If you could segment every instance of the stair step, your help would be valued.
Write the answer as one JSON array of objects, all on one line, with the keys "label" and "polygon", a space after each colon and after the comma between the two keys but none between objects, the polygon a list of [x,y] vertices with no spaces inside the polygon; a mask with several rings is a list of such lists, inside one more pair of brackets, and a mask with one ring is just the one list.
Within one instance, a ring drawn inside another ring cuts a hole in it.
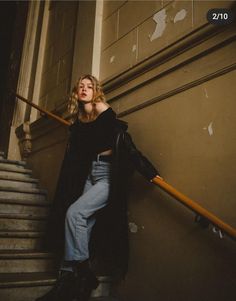
[{"label": "stair step", "polygon": [[51,286],[41,285],[41,287],[38,283],[37,286],[13,287],[15,288],[0,288],[0,296],[1,300],[13,301],[33,301],[37,299],[38,297],[42,296],[51,289]]},{"label": "stair step", "polygon": [[46,200],[46,195],[42,194],[38,194],[22,193],[13,192],[5,191],[0,191],[0,204],[1,202],[8,203],[14,203],[23,204],[28,205],[26,204],[44,205],[48,205],[48,203]]},{"label": "stair step", "polygon": [[0,170],[3,171],[8,171],[15,172],[19,173],[32,174],[32,170],[28,169],[27,169],[23,166],[10,164],[6,163],[0,163]]},{"label": "stair step", "polygon": [[0,158],[0,163],[4,163],[16,165],[22,166],[26,166],[26,162],[24,161],[13,160],[3,159]]},{"label": "stair step", "polygon": [[0,251],[0,273],[17,273],[48,272],[55,272],[56,266],[56,262],[54,257],[52,253],[40,252],[36,252],[32,250],[16,251],[9,250]]},{"label": "stair step", "polygon": [[8,274],[4,273],[5,274],[0,274],[0,299],[3,300],[26,301],[32,301],[39,297],[43,295],[48,291],[49,291],[56,280],[56,273],[12,273]]},{"label": "stair step", "polygon": [[2,188],[0,185],[0,191],[5,191],[16,192],[20,192],[32,194],[42,194],[46,195],[47,193],[48,192],[44,189],[34,188],[20,187],[22,186],[16,187],[11,187],[7,186]]},{"label": "stair step", "polygon": [[[56,273],[2,273],[0,276],[0,292],[1,300],[27,301],[31,301],[43,295],[52,288],[56,281]],[[89,301],[118,301],[118,299],[107,296],[108,292],[106,288],[106,279],[104,282],[105,277],[98,277],[100,282],[98,288],[92,292],[92,296]]]},{"label": "stair step", "polygon": [[108,296],[106,297],[92,297],[88,300],[91,301],[120,301],[122,300],[117,298],[117,297],[112,296]]},{"label": "stair step", "polygon": [[10,180],[2,179],[0,179],[0,190],[23,189],[27,188],[25,189],[37,188],[37,183],[26,182]]},{"label": "stair step", "polygon": [[7,238],[38,238],[43,236],[43,232],[39,231],[0,231],[0,237]]},{"label": "stair step", "polygon": [[46,216],[37,214],[33,215],[34,214],[27,214],[21,213],[17,214],[11,213],[10,214],[0,213],[0,219],[4,218],[8,219],[12,219],[29,220],[44,220],[48,217]]},{"label": "stair step", "polygon": [[35,286],[52,285],[55,283],[56,279],[56,273],[6,273],[1,273],[0,276],[0,288],[11,288],[16,287]]},{"label": "stair step", "polygon": [[22,182],[39,183],[39,180],[32,178],[31,178],[29,174],[19,173],[7,171],[1,171],[0,169],[0,179],[5,180],[18,181]]},{"label": "stair step", "polygon": [[33,215],[27,214],[6,214],[0,213],[0,231],[41,231],[45,230],[46,224],[46,216]]},{"label": "stair step", "polygon": [[40,206],[40,203],[37,205],[36,201],[35,204],[32,205],[25,202],[27,204],[21,204],[4,202],[3,200],[0,200],[0,212],[4,214],[24,214],[41,215],[48,216],[49,214],[50,206],[48,202],[44,202],[42,203],[47,203],[43,205],[45,206]]},{"label": "stair step", "polygon": [[31,301],[44,294],[49,290],[55,282],[56,276],[55,270],[56,266],[56,261],[53,254],[42,251],[43,244],[48,213],[51,205],[47,200],[47,190],[38,188],[38,180],[32,178],[32,171],[26,168],[26,162],[4,159],[4,154],[0,152],[0,300]]},{"label": "stair step", "polygon": [[0,250],[7,250],[11,249],[12,250],[40,250],[42,249],[44,232],[38,231],[0,231]]},{"label": "stair step", "polygon": [[54,258],[54,253],[46,252],[42,251],[28,250],[0,250],[0,259],[29,259],[29,258],[33,259],[52,258],[50,259]]},{"label": "stair step", "polygon": [[111,278],[106,276],[98,276],[99,284],[99,285],[96,289],[92,291],[91,296],[92,297],[96,298],[103,297],[108,297],[110,294],[111,282]]}]

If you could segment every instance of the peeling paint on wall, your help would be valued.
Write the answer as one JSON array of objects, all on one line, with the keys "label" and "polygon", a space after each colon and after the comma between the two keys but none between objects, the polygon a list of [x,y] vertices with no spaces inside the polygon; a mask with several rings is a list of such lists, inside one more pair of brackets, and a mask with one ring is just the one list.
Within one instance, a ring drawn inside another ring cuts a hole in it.
[{"label": "peeling paint on wall", "polygon": [[205,89],[204,87],[205,97],[208,98],[209,98],[207,91],[206,87]]},{"label": "peeling paint on wall", "polygon": [[187,15],[187,11],[184,9],[181,10],[175,15],[174,22],[175,23],[179,21],[182,21],[186,16]]},{"label": "peeling paint on wall", "polygon": [[205,130],[208,130],[209,135],[212,136],[214,134],[213,129],[213,122],[209,122],[211,123],[206,127],[202,128]]},{"label": "peeling paint on wall", "polygon": [[208,127],[208,132],[211,137],[213,134],[213,122],[211,122]]},{"label": "peeling paint on wall", "polygon": [[138,231],[138,226],[133,222],[129,222],[129,229],[131,233],[137,233]]},{"label": "peeling paint on wall", "polygon": [[112,56],[110,59],[110,63],[113,63],[115,59],[115,56]]},{"label": "peeling paint on wall", "polygon": [[166,19],[167,15],[166,13],[166,9],[162,9],[162,10],[158,12],[153,16],[153,20],[156,22],[156,26],[155,30],[151,36],[150,35],[150,40],[151,42],[156,39],[162,36],[165,30],[166,26]]},{"label": "peeling paint on wall", "polygon": [[132,52],[135,52],[137,48],[136,44],[134,44],[132,48]]}]

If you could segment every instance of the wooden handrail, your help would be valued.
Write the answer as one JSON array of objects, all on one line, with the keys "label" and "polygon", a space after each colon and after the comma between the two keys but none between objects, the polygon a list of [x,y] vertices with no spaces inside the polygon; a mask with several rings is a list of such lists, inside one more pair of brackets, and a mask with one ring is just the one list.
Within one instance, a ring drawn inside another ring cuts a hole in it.
[{"label": "wooden handrail", "polygon": [[188,197],[182,193],[177,190],[162,179],[157,177],[156,177],[152,179],[152,182],[159,186],[162,189],[186,206],[193,211],[202,217],[206,219],[220,230],[229,236],[234,239],[236,239],[236,229],[232,227],[204,208]]},{"label": "wooden handrail", "polygon": [[37,105],[31,102],[25,98],[19,95],[20,94],[15,94],[17,98],[31,106],[38,110],[44,114],[52,118],[65,125],[69,126],[71,123],[60,117],[46,110],[41,108]]},{"label": "wooden handrail", "polygon": [[[204,218],[233,239],[236,239],[236,229],[232,227],[204,208],[188,197],[182,193],[177,190],[169,184],[162,179],[158,177],[152,178],[152,182],[157,185],[162,189],[193,211],[198,215]],[[63,124],[69,126],[71,123],[52,113],[48,111],[41,108],[18,94],[15,94],[17,98],[30,105],[41,112]]]}]

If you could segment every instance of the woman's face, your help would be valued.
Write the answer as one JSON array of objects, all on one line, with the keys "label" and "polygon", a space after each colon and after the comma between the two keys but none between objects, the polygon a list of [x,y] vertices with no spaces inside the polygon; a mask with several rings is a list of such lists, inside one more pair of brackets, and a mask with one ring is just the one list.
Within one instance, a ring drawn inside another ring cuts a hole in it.
[{"label": "woman's face", "polygon": [[93,99],[94,90],[93,89],[93,85],[90,79],[84,78],[80,83],[78,93],[79,99],[80,101],[89,102]]}]

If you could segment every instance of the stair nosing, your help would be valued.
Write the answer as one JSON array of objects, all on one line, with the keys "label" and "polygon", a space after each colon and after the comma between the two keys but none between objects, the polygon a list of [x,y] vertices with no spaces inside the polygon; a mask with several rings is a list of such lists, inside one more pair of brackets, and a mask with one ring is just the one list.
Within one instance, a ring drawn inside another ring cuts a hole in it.
[{"label": "stair nosing", "polygon": [[28,183],[37,183],[38,185],[39,181],[40,180],[33,178],[30,177],[26,178],[18,178],[13,176],[15,175],[6,176],[8,175],[0,175],[0,180],[11,181],[19,182]]},{"label": "stair nosing", "polygon": [[43,236],[45,233],[45,231],[1,231],[0,229],[0,238],[38,238],[43,237]]},{"label": "stair nosing", "polygon": [[10,200],[2,199],[0,197],[0,203],[3,204],[13,204],[22,205],[40,207],[51,207],[52,204],[47,201],[34,200],[30,201],[23,200],[19,199],[8,199]]},{"label": "stair nosing", "polygon": [[27,189],[36,189],[34,188],[41,189],[38,187],[38,183],[33,182],[29,182],[20,180],[8,179],[2,179],[0,176],[0,189],[2,190],[6,188],[6,189],[15,188],[20,188],[25,187]]},{"label": "stair nosing", "polygon": [[19,192],[31,194],[34,194],[47,195],[47,191],[46,189],[34,188],[29,188],[13,187],[8,187],[10,186],[2,187],[0,185],[0,191],[11,192]]},{"label": "stair nosing", "polygon": [[7,219],[11,219],[28,220],[43,220],[47,219],[48,216],[46,215],[26,214],[28,213],[0,213],[0,219],[2,218]]},{"label": "stair nosing", "polygon": [[13,250],[2,250],[4,251],[0,251],[0,260],[3,259],[52,259],[55,257],[53,253],[41,251],[31,250],[15,250],[12,252]]},{"label": "stair nosing", "polygon": [[[56,279],[56,274],[54,273],[37,273],[33,272],[31,273],[11,273],[12,279],[2,280],[0,278],[0,288],[4,288],[21,287],[42,286],[51,285],[55,283]],[[34,278],[29,279],[29,275],[30,277],[32,275],[37,275],[40,277],[37,279],[32,279]],[[17,276],[21,279],[19,280],[14,279],[14,275],[16,278]],[[3,272],[0,275],[5,276]],[[27,280],[23,278],[27,276]]]},{"label": "stair nosing", "polygon": [[0,171],[6,171],[18,173],[27,174],[32,174],[32,170],[30,169],[24,168],[20,169],[14,168],[14,165],[13,168],[11,168],[4,166],[0,166]]},{"label": "stair nosing", "polygon": [[7,159],[1,159],[0,157],[0,163],[14,164],[17,165],[22,166],[26,166],[27,163],[24,161],[15,160]]}]

